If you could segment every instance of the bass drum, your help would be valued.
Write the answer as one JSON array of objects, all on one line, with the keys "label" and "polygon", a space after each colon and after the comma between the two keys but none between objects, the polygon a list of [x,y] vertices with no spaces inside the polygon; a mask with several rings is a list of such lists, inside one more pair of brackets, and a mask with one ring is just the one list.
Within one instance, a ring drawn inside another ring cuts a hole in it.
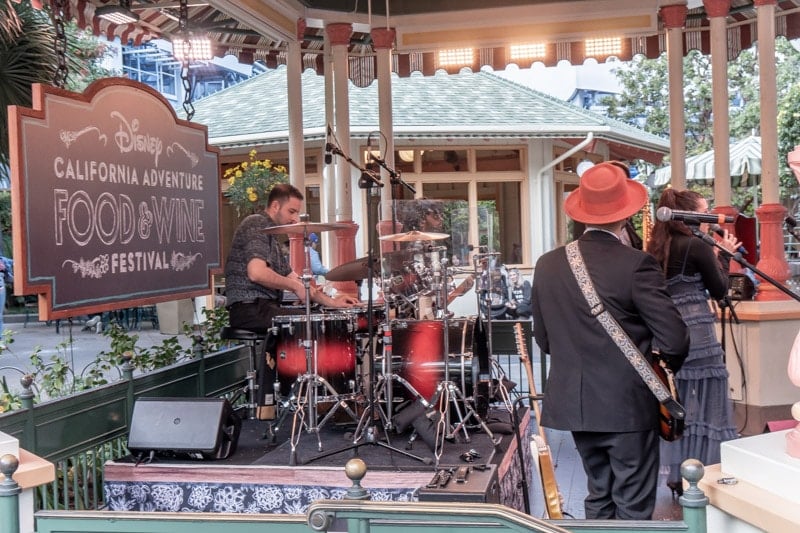
[{"label": "bass drum", "polygon": [[[349,315],[314,314],[309,317],[311,328],[311,372],[326,380],[339,395],[355,392],[358,382],[356,375],[356,346],[353,338]],[[282,396],[289,396],[294,382],[308,371],[308,366],[304,344],[306,337],[306,315],[286,315],[273,317],[273,329],[277,331],[277,342],[276,349],[277,371]],[[325,391],[319,401],[325,401],[331,391]]]},{"label": "bass drum", "polygon": [[[472,355],[474,328],[474,319],[452,319],[448,321],[447,350],[447,357],[445,357],[444,322],[437,320],[411,320],[395,321],[392,325],[393,370],[405,380],[424,398],[429,401],[433,398],[438,385],[446,378],[446,363],[450,380],[458,387],[465,397],[472,396],[472,387],[477,377],[477,361]],[[403,394],[409,399],[413,399],[413,394],[406,390]]]}]

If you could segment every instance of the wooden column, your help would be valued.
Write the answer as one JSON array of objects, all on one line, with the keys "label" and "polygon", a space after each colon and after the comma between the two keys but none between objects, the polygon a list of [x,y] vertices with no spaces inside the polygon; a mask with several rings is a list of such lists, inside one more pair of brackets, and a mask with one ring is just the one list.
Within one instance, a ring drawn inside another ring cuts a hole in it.
[{"label": "wooden column", "polygon": [[[332,55],[333,81],[334,133],[344,153],[349,153],[351,146],[349,116],[349,99],[348,52],[353,29],[350,23],[330,23],[325,28],[331,45]],[[337,266],[355,260],[355,235],[358,228],[352,220],[352,176],[354,169],[344,157],[336,157],[335,203],[336,222],[351,223],[353,229],[337,230],[335,236],[334,261]],[[357,288],[354,282],[333,282],[339,293],[356,294]],[[355,162],[359,159],[358,155],[349,155]]]},{"label": "wooden column", "polygon": [[681,189],[686,188],[685,169],[685,126],[683,88],[683,28],[685,24],[687,13],[687,5],[664,5],[660,10],[660,15],[666,28],[668,65],[669,105],[670,122],[669,127],[670,137],[671,183],[673,187]]},{"label": "wooden column", "polygon": [[[761,138],[762,144],[762,178],[761,185],[764,203],[756,211],[760,226],[760,259],[756,267],[780,283],[784,283],[790,278],[790,270],[784,254],[783,225],[787,210],[779,203],[777,121],[777,99],[775,53],[775,14],[776,0],[755,0],[757,16]],[[757,300],[783,300],[791,298],[770,284],[765,282],[759,285]]]}]

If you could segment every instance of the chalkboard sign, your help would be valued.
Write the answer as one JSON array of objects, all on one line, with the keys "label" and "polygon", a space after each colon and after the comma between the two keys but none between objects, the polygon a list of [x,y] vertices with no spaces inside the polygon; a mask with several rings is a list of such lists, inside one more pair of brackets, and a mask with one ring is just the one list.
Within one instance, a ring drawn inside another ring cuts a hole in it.
[{"label": "chalkboard sign", "polygon": [[15,294],[39,294],[41,319],[60,318],[98,311],[210,294],[211,274],[221,270],[219,152],[207,143],[207,127],[179,119],[167,101],[149,86],[121,78],[108,78],[93,83],[82,95],[39,84],[33,86],[33,109],[11,106],[9,116],[12,183],[12,218],[15,270]]}]

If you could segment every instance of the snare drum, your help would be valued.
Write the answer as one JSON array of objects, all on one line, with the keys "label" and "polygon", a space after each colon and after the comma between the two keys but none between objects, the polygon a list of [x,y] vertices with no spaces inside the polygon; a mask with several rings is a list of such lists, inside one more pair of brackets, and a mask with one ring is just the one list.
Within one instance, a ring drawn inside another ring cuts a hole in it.
[{"label": "snare drum", "polygon": [[[357,385],[356,372],[356,351],[350,324],[350,319],[347,315],[313,314],[309,317],[311,333],[311,365],[310,372],[326,380],[338,394],[353,393]],[[305,348],[307,316],[303,315],[285,315],[273,317],[273,329],[277,331],[276,357],[278,378],[281,386],[281,395],[288,396],[296,379],[309,371]]]},{"label": "snare drum", "polygon": [[[399,361],[399,375],[427,400],[432,399],[438,384],[445,379],[444,334],[444,322],[436,320],[404,320],[392,322],[392,343],[393,361]],[[472,386],[477,376],[477,358],[473,363],[472,351],[474,328],[474,318],[448,320],[448,350],[447,359],[450,381],[455,382],[465,396],[472,395]]]}]

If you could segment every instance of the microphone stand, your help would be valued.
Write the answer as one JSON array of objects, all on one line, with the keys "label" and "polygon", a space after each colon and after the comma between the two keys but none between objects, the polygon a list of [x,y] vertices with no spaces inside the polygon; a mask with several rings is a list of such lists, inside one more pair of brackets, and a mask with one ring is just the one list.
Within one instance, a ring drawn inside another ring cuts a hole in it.
[{"label": "microphone stand", "polygon": [[[418,456],[406,451],[392,446],[388,441],[388,433],[384,431],[387,442],[382,442],[378,437],[378,432],[374,424],[375,414],[375,401],[372,378],[375,374],[374,363],[374,347],[375,331],[373,299],[375,240],[372,229],[376,225],[373,199],[380,199],[380,190],[374,190],[384,185],[373,172],[361,167],[337,147],[329,146],[331,153],[344,157],[346,161],[362,173],[358,183],[359,188],[366,190],[368,205],[367,217],[368,237],[368,257],[367,322],[368,338],[366,350],[367,356],[366,365],[370,376],[367,394],[367,405],[358,422],[351,445],[317,455],[301,464],[307,464],[317,460],[350,450],[357,456],[359,448],[364,445],[373,445],[381,447],[427,464],[432,464],[431,459]],[[378,410],[385,428],[388,424],[382,411]]]}]

